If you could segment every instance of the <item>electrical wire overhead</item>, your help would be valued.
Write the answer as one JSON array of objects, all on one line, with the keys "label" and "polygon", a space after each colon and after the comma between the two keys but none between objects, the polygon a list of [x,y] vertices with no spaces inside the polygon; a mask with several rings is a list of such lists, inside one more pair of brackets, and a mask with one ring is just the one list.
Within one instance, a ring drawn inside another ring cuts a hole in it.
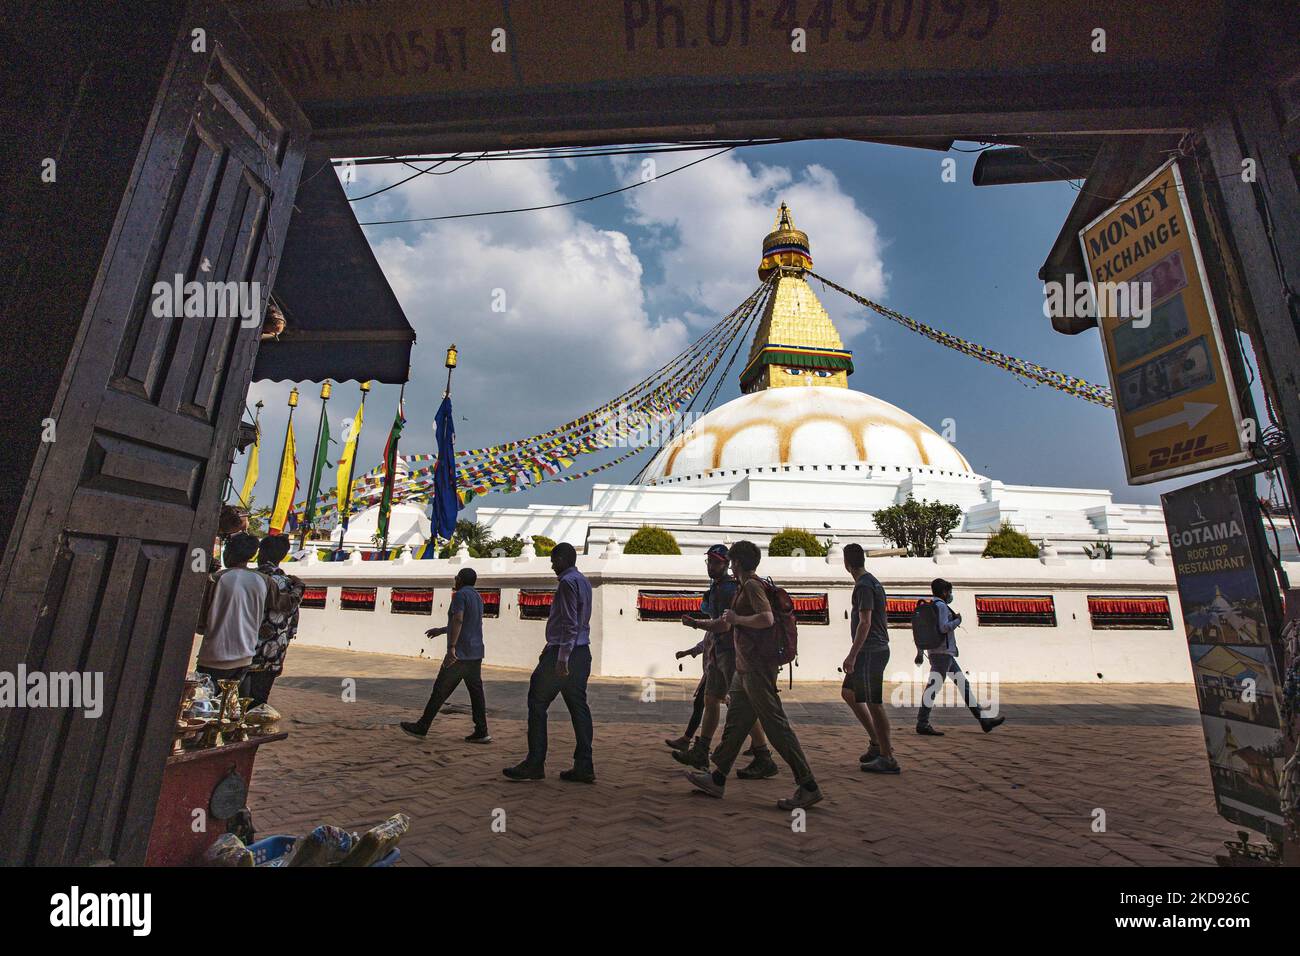
[{"label": "electrical wire overhead", "polygon": [[572,206],[622,193],[638,187],[657,182],[674,174],[729,152],[739,146],[729,146],[722,149],[646,180],[640,181],[594,195],[572,200],[529,207],[436,216],[377,221],[361,222],[361,226],[402,224],[421,222],[440,221],[537,211]]}]

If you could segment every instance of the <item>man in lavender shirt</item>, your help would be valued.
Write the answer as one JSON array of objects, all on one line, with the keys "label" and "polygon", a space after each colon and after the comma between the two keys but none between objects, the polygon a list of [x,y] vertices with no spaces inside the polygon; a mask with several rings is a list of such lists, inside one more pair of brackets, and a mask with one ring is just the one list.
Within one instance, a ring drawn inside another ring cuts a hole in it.
[{"label": "man in lavender shirt", "polygon": [[569,711],[576,738],[573,769],[560,772],[560,779],[569,782],[595,783],[595,777],[592,753],[593,725],[587,698],[587,684],[591,669],[590,632],[592,594],[589,582],[576,568],[576,550],[570,543],[563,542],[556,545],[551,554],[551,566],[558,579],[545,630],[546,646],[531,677],[528,694],[528,755],[518,765],[504,769],[503,774],[512,781],[543,780],[547,746],[547,711],[556,696],[562,696]]}]

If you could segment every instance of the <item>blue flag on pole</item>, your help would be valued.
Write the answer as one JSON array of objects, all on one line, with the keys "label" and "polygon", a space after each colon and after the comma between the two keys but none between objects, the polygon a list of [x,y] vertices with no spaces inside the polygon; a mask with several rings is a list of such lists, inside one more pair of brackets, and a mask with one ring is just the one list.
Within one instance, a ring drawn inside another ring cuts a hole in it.
[{"label": "blue flag on pole", "polygon": [[[432,502],[432,523],[435,537],[446,540],[451,538],[455,528],[459,507],[457,495],[454,441],[454,421],[450,396],[443,399],[435,417],[435,429],[438,457],[433,477],[434,490]],[[426,549],[426,557],[433,557],[428,552],[433,549]]]}]

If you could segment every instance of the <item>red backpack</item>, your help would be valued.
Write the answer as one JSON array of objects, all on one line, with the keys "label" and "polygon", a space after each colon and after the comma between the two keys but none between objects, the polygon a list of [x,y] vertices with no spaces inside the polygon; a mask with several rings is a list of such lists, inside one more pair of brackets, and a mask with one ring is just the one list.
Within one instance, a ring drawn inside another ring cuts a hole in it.
[{"label": "red backpack", "polygon": [[[773,583],[771,578],[759,578],[758,583],[763,585],[763,592],[767,594],[767,601],[772,607],[772,616],[776,619],[766,631],[755,631],[755,635],[762,635],[760,642],[764,647],[763,657],[778,667],[784,667],[800,654],[800,629],[794,618],[794,601],[787,591]],[[736,588],[736,597],[732,599],[732,607],[736,607],[736,599],[741,595],[741,588]]]}]

